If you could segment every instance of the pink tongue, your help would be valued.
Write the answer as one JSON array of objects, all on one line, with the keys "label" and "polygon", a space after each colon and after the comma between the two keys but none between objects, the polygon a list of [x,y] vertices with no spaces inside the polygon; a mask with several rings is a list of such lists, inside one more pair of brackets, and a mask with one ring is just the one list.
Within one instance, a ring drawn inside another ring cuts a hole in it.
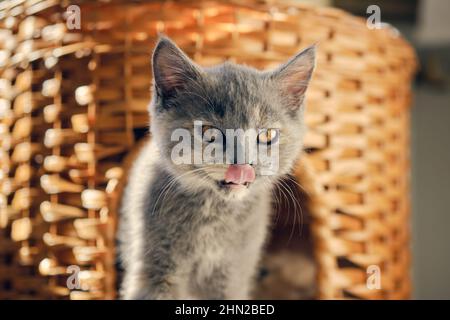
[{"label": "pink tongue", "polygon": [[243,184],[247,182],[253,182],[255,179],[255,172],[253,168],[248,164],[235,164],[229,166],[225,174],[225,182],[231,182],[237,184]]}]

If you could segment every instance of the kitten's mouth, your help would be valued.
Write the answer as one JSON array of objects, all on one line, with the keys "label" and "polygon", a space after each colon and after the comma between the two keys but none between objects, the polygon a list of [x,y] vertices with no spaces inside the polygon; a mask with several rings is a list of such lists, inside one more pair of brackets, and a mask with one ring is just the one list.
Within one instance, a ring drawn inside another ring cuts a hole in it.
[{"label": "kitten's mouth", "polygon": [[219,185],[222,189],[233,190],[242,190],[248,188],[251,182],[255,181],[255,169],[249,164],[232,164],[228,166],[228,167],[224,175],[224,180],[219,181]]},{"label": "kitten's mouth", "polygon": [[234,190],[246,188],[250,185],[250,182],[241,183],[227,182],[224,180],[218,181],[219,188],[226,189],[232,189]]}]

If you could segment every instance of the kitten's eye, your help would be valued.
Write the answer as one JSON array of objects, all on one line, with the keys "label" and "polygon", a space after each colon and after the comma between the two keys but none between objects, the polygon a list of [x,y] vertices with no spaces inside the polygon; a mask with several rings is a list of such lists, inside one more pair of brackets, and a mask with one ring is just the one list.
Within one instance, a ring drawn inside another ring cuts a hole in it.
[{"label": "kitten's eye", "polygon": [[216,139],[217,134],[221,133],[222,132],[218,129],[212,126],[207,125],[203,125],[202,127],[202,131],[203,141],[206,142],[210,143],[215,141]]},{"label": "kitten's eye", "polygon": [[258,143],[262,144],[266,144],[268,145],[274,143],[278,140],[278,134],[279,136],[278,130],[274,129],[264,129],[263,131],[262,129],[258,135]]}]

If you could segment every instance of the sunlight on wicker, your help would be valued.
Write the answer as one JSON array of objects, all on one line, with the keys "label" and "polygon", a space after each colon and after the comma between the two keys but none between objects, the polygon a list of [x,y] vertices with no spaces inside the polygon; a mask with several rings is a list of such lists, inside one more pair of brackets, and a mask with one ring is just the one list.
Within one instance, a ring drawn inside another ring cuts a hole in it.
[{"label": "sunlight on wicker", "polygon": [[[299,180],[309,179],[308,192],[312,200],[313,230],[318,271],[319,299],[358,298],[400,299],[410,296],[409,205],[409,125],[410,83],[416,67],[415,55],[410,46],[391,29],[368,30],[364,20],[334,9],[260,1],[156,1],[126,4],[122,1],[70,1],[82,8],[81,30],[67,30],[63,15],[67,2],[52,0],[25,0],[0,2],[0,298],[42,298],[111,299],[116,297],[115,234],[118,201],[123,184],[123,162],[128,152],[134,148],[136,129],[146,128],[151,79],[150,56],[158,32],[164,32],[201,65],[213,65],[227,59],[259,68],[271,68],[308,45],[318,44],[317,68],[307,98],[307,123],[309,127],[302,169],[295,171]],[[381,268],[381,289],[376,290],[366,287],[367,269],[371,264]],[[84,290],[69,290],[66,285],[69,265],[80,266],[80,285]]]}]

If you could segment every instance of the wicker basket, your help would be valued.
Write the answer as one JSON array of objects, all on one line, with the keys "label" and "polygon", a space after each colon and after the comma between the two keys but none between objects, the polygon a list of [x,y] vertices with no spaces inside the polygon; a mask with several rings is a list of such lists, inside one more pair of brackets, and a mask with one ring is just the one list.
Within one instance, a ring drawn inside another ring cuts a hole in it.
[{"label": "wicker basket", "polygon": [[[267,1],[107,1],[70,1],[81,7],[81,30],[67,30],[64,13],[69,2],[52,0],[17,0],[0,2],[0,168],[0,298],[43,298],[108,299],[116,297],[115,234],[118,201],[123,183],[125,160],[147,128],[147,108],[151,78],[149,59],[158,32],[164,32],[200,64],[209,65],[229,60],[262,68],[272,67],[308,45],[318,43],[318,66],[307,97],[308,110],[306,119],[309,127],[302,165],[295,172],[298,181],[306,183],[311,200],[312,223],[318,272],[319,298],[376,298],[389,299],[408,298],[410,293],[409,213],[409,127],[410,83],[416,65],[414,52],[393,29],[368,30],[364,20],[334,9]],[[377,265],[381,271],[381,289],[371,289],[366,285],[368,266]],[[79,281],[68,289],[74,271]],[[72,264],[82,269],[67,269]]]}]

